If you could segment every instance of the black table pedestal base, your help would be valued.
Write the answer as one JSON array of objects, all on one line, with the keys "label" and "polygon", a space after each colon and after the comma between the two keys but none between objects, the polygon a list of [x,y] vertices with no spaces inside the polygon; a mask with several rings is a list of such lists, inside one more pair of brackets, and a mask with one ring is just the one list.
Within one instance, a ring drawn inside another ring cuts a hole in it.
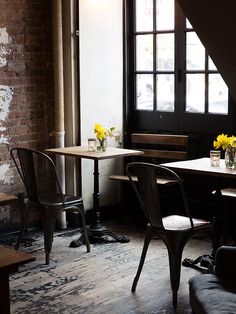
[{"label": "black table pedestal base", "polygon": [[[126,243],[130,242],[130,240],[128,236],[124,235],[119,235],[115,233],[109,228],[101,225],[97,226],[95,226],[91,225],[88,229],[88,235],[90,243],[108,243],[115,242]],[[85,240],[84,233],[83,231],[82,234],[80,238],[72,241],[69,247],[78,247],[85,244]]]}]

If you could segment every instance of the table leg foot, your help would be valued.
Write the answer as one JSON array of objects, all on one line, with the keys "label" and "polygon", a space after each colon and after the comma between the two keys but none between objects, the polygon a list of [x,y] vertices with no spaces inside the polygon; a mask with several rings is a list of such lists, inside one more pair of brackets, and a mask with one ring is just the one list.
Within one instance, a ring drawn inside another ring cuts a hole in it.
[{"label": "table leg foot", "polygon": [[[128,236],[124,235],[119,235],[115,233],[109,228],[101,225],[102,226],[90,226],[88,229],[88,235],[90,243],[108,243],[115,242],[126,243],[130,242],[130,240]],[[80,238],[72,241],[69,246],[70,247],[75,248],[73,247],[78,247],[85,244],[85,239],[83,231],[82,234]]]}]

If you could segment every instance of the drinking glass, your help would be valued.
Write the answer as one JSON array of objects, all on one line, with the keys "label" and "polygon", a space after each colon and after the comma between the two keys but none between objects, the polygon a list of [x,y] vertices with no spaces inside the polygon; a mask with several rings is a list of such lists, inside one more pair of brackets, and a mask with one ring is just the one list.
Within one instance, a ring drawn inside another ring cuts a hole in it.
[{"label": "drinking glass", "polygon": [[220,165],[220,158],[221,152],[217,150],[211,150],[210,153],[210,162],[211,166],[215,167],[219,167]]}]

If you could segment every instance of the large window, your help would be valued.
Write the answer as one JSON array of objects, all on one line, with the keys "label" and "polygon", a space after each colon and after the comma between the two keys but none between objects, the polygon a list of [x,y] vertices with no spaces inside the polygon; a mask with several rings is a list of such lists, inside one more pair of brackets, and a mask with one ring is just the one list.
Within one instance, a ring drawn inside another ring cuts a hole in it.
[{"label": "large window", "polygon": [[171,129],[187,131],[199,127],[199,121],[210,120],[225,123],[230,111],[230,102],[228,89],[225,83],[189,21],[183,14],[176,0],[127,0],[127,30],[128,34],[127,53],[127,69],[128,103],[132,116],[136,118],[131,122],[136,124],[134,128],[138,128],[158,130]]},{"label": "large window", "polygon": [[224,114],[228,114],[228,89],[212,60],[208,55],[196,33],[194,32],[190,23],[186,20],[185,38],[186,54],[185,76],[186,96],[186,106],[185,110],[188,112],[199,113]]},{"label": "large window", "polygon": [[160,0],[156,1],[156,8],[153,1],[136,0],[135,5],[135,28],[134,35],[136,62],[135,67],[136,95],[136,110],[143,110],[174,111],[175,87],[175,44],[174,21],[174,9],[173,0]]}]

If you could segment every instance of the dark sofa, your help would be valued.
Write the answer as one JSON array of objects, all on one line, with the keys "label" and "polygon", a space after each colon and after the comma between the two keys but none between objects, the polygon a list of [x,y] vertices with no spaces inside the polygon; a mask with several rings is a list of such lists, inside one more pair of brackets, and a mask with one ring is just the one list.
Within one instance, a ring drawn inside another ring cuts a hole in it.
[{"label": "dark sofa", "polygon": [[236,312],[236,247],[228,246],[221,246],[216,253],[216,257],[215,274],[203,274],[195,276],[189,280],[190,298],[190,302],[192,309],[193,313],[198,314],[222,314],[220,313],[235,314]]}]

